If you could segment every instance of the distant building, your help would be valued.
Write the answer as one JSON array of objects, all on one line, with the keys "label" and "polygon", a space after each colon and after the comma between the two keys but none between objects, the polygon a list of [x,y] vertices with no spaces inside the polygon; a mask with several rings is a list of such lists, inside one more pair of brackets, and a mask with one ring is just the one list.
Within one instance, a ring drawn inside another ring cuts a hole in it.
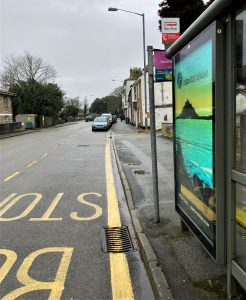
[{"label": "distant building", "polygon": [[13,121],[13,115],[12,104],[12,100],[15,96],[15,94],[13,93],[8,92],[0,90],[0,124],[7,123],[12,123]]},{"label": "distant building", "polygon": [[[124,105],[125,114],[129,119],[130,123],[135,126],[145,128],[145,115],[147,118],[147,125],[149,128],[150,124],[149,101],[149,92],[148,79],[146,83],[147,91],[146,99],[147,105],[145,110],[145,98],[144,79],[144,75],[142,74],[134,81],[127,81],[128,85],[127,88],[127,101],[124,101],[126,97],[125,95],[122,96]],[[172,127],[172,82],[171,81],[167,82],[154,82],[155,105],[155,109],[156,129],[159,130],[165,125],[164,127]],[[147,76],[148,78],[148,71]]]},{"label": "distant building", "polygon": [[132,83],[135,81],[127,78],[124,82],[123,87],[124,87],[124,91],[122,95],[122,107],[124,114],[125,117],[130,118],[130,114],[129,103],[129,95]]}]

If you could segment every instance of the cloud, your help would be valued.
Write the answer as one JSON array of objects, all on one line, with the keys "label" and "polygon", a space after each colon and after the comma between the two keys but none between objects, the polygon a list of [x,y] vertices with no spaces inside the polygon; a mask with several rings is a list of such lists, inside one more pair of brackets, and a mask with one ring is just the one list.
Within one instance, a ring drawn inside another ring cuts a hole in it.
[{"label": "cloud", "polygon": [[113,6],[146,14],[146,46],[150,44],[161,49],[161,35],[158,31],[158,18],[157,13],[159,1],[141,0],[132,1],[128,0],[69,0],[2,0],[1,19],[2,31],[1,56],[7,56],[11,54],[21,55],[27,50],[33,54],[41,56],[45,62],[50,63],[56,70],[59,76],[57,80],[62,87],[66,91],[68,96],[79,96],[83,99],[85,95],[93,94],[97,97],[102,97],[109,94],[118,84],[111,79],[123,80],[129,76],[129,68],[136,66],[143,67],[142,24],[142,17],[122,12],[107,12],[108,7]]}]

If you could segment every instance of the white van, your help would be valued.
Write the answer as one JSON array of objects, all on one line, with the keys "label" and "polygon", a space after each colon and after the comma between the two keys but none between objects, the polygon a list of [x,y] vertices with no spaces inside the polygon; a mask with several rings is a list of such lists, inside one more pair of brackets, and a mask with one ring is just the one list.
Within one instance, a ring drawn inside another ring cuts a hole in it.
[{"label": "white van", "polygon": [[113,118],[111,113],[104,113],[100,116],[109,118],[110,126],[112,126],[113,122]]}]

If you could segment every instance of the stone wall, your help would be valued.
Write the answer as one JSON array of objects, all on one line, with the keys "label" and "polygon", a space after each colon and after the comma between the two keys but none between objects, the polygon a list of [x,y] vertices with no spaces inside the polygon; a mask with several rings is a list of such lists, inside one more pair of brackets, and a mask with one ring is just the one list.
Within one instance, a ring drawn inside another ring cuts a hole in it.
[{"label": "stone wall", "polygon": [[162,123],[162,133],[164,137],[173,138],[173,124],[171,123]]},{"label": "stone wall", "polygon": [[11,96],[0,94],[0,123],[11,123],[13,121],[12,112],[12,105]]},{"label": "stone wall", "polygon": [[0,124],[0,134],[10,133],[19,131],[23,131],[25,130],[25,126],[20,122],[11,122],[13,123],[8,123]]}]

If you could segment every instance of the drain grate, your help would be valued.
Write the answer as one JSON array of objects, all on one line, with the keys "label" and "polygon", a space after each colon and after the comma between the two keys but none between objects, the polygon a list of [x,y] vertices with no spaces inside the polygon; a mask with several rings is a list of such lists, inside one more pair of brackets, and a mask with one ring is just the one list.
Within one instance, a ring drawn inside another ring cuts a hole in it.
[{"label": "drain grate", "polygon": [[89,147],[91,145],[83,144],[81,145],[77,145],[77,147]]},{"label": "drain grate", "polygon": [[103,248],[104,252],[119,253],[129,252],[130,251],[134,249],[133,246],[129,232],[128,228],[127,226],[123,226],[121,227],[114,227],[108,228],[110,227],[104,227],[102,230],[102,238]]},{"label": "drain grate", "polygon": [[134,170],[134,174],[143,175],[147,174],[146,173],[145,170]]}]

